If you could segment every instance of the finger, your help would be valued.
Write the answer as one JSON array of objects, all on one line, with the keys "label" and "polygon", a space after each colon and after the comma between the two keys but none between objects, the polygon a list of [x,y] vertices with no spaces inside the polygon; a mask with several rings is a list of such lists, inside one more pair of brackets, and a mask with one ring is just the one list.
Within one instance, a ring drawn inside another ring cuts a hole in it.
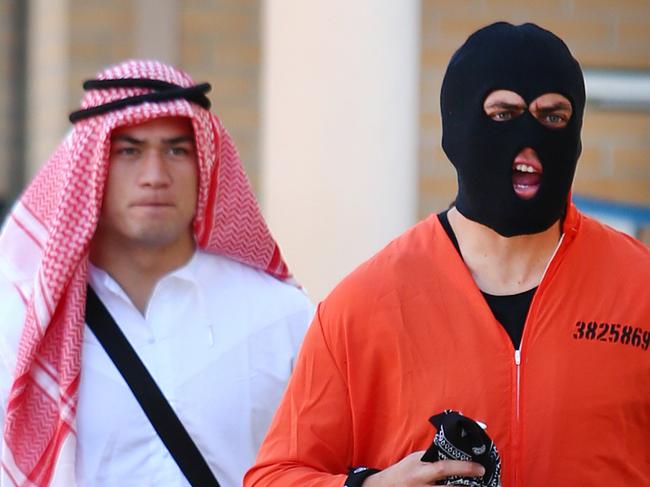
[{"label": "finger", "polygon": [[428,482],[442,479],[449,476],[458,476],[477,477],[485,475],[485,470],[483,466],[477,463],[451,460],[445,460],[432,463],[421,462],[425,469],[422,472]]}]

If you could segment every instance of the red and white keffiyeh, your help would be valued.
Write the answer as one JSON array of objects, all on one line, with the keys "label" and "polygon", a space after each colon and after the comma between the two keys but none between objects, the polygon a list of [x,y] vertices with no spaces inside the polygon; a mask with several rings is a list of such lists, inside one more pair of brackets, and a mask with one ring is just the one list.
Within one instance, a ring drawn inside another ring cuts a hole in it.
[{"label": "red and white keffiyeh", "polygon": [[[1,485],[39,486],[54,485],[75,486],[74,470],[76,436],[75,422],[85,308],[88,248],[98,222],[107,174],[111,132],[117,127],[136,124],[160,117],[178,116],[191,118],[194,130],[199,169],[199,187],[194,232],[198,246],[208,251],[222,254],[286,280],[291,278],[287,267],[264,221],[233,142],[217,117],[185,98],[130,106],[79,121],[39,173],[12,210],[0,235],[0,265],[25,300],[26,316],[17,352],[15,378],[7,403],[3,436]],[[192,79],[183,72],[158,62],[132,60],[110,68],[98,75],[98,79],[155,79],[185,87],[194,86]],[[83,109],[138,95],[149,93],[152,89],[127,87],[89,90],[81,103]]]}]

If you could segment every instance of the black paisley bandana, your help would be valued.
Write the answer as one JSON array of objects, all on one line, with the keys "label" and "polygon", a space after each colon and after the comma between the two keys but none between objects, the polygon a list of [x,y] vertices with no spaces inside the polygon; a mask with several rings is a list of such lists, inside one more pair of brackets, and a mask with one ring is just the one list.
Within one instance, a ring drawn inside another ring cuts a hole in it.
[{"label": "black paisley bandana", "polygon": [[429,420],[438,430],[431,445],[420,460],[434,462],[441,460],[455,460],[477,462],[485,468],[485,473],[483,477],[463,477],[453,476],[445,479],[446,485],[462,485],[474,487],[501,487],[501,463],[498,451],[493,442],[478,423],[456,411],[446,410],[441,413],[433,416]]}]

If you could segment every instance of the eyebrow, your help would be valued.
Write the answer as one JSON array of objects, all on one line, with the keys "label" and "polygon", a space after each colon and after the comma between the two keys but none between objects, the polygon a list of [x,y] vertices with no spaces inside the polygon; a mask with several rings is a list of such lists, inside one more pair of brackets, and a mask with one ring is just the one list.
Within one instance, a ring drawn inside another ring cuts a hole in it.
[{"label": "eyebrow", "polygon": [[552,111],[565,109],[566,110],[572,110],[572,106],[568,103],[560,101],[548,106],[539,107],[538,110],[544,112],[548,112]]},{"label": "eyebrow", "polygon": [[118,135],[111,138],[111,142],[125,142],[136,145],[140,145],[144,143],[144,141],[133,137],[128,135]]},{"label": "eyebrow", "polygon": [[183,143],[194,143],[194,136],[192,135],[182,135],[180,136],[167,139],[163,139],[163,143],[173,145]]},{"label": "eyebrow", "polygon": [[518,104],[510,103],[503,101],[495,101],[485,106],[485,109],[496,108],[500,108],[512,110],[522,110],[526,108],[522,104]]},{"label": "eyebrow", "polygon": [[[162,139],[163,144],[172,145],[183,143],[194,143],[194,139],[193,135],[188,134],[170,138]],[[112,142],[124,142],[135,145],[143,145],[145,141],[134,137],[129,135],[124,134],[122,135],[118,135],[112,138]]]}]

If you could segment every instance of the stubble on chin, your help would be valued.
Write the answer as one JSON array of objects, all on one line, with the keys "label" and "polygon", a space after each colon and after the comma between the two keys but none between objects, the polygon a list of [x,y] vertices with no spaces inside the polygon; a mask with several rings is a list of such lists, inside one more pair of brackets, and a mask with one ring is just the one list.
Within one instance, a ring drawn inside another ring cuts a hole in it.
[{"label": "stubble on chin", "polygon": [[186,235],[191,233],[190,227],[180,227],[172,222],[160,221],[146,221],[139,222],[131,226],[129,238],[134,245],[153,248],[164,247],[171,245],[180,240],[186,238]]}]

